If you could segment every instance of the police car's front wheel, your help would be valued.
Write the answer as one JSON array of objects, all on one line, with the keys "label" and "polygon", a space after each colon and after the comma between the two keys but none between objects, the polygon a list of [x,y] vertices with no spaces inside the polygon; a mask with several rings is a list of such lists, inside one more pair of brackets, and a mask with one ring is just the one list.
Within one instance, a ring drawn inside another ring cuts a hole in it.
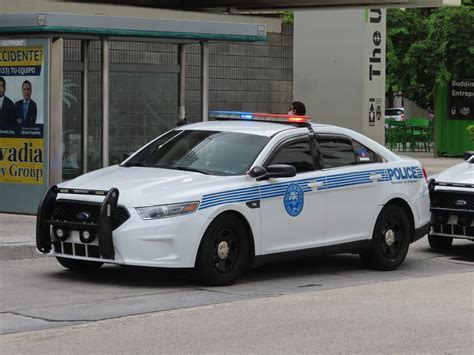
[{"label": "police car's front wheel", "polygon": [[237,217],[228,214],[217,217],[208,228],[201,242],[197,256],[196,267],[197,276],[200,282],[208,285],[219,286],[228,285],[234,282],[243,272],[247,262],[248,250],[248,243],[245,228]]},{"label": "police car's front wheel", "polygon": [[403,262],[407,254],[410,242],[411,230],[410,224],[407,216],[404,210],[396,205],[389,205],[382,210],[376,222],[369,250],[365,253],[361,254],[362,260],[375,269],[385,271],[394,270]]}]

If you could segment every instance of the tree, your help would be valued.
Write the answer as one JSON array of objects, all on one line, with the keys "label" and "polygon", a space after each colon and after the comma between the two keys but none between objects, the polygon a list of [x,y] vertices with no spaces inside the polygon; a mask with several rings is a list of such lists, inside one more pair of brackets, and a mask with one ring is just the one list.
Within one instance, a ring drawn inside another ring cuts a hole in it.
[{"label": "tree", "polygon": [[418,11],[403,11],[398,9],[388,10],[387,23],[387,47],[386,70],[386,90],[389,101],[391,101],[394,94],[400,93],[403,88],[401,79],[403,75],[404,68],[403,61],[412,44],[417,42],[421,38],[427,37],[427,28],[423,24],[423,18]]},{"label": "tree", "polygon": [[419,106],[432,112],[434,111],[434,102],[433,98],[436,82],[446,82],[452,79],[474,77],[474,15],[473,0],[465,0],[462,7],[446,7],[434,9],[423,9],[389,10],[387,26],[387,65],[386,86],[387,96],[400,92],[406,98],[414,102]]}]

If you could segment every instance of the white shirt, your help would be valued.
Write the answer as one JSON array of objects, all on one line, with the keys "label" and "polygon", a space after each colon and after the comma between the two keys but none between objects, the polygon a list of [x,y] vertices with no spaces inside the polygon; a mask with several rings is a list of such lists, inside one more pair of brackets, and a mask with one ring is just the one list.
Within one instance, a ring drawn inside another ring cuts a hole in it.
[{"label": "white shirt", "polygon": [[2,108],[4,99],[4,96],[1,96],[0,99],[0,110]]}]

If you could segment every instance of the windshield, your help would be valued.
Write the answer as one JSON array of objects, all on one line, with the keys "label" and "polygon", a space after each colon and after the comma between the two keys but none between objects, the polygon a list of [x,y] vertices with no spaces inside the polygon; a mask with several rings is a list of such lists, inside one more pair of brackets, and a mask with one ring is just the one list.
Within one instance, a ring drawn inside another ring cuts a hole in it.
[{"label": "windshield", "polygon": [[256,135],[239,133],[212,131],[190,130],[173,130],[160,137],[121,166],[128,167],[133,166],[162,168],[193,171],[215,175],[242,175],[247,171],[270,138]]}]

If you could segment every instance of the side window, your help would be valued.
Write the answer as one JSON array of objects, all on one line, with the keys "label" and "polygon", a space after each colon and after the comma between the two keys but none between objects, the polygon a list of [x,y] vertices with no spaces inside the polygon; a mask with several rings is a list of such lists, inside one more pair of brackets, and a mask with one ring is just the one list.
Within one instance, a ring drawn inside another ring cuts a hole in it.
[{"label": "side window", "polygon": [[278,164],[285,164],[294,166],[297,172],[298,173],[310,171],[314,171],[314,163],[309,144],[308,139],[303,139],[296,141],[292,142],[285,145],[277,151],[277,152],[271,159],[267,165]]},{"label": "side window", "polygon": [[323,168],[329,168],[353,165],[357,164],[356,157],[353,150],[352,141],[348,138],[343,137],[339,136],[319,136],[318,138],[319,148],[321,160],[321,164]]},{"label": "side window", "polygon": [[371,163],[375,163],[382,162],[383,160],[380,156],[368,148],[356,141],[353,141],[354,150],[356,155],[357,163],[360,164]]}]

